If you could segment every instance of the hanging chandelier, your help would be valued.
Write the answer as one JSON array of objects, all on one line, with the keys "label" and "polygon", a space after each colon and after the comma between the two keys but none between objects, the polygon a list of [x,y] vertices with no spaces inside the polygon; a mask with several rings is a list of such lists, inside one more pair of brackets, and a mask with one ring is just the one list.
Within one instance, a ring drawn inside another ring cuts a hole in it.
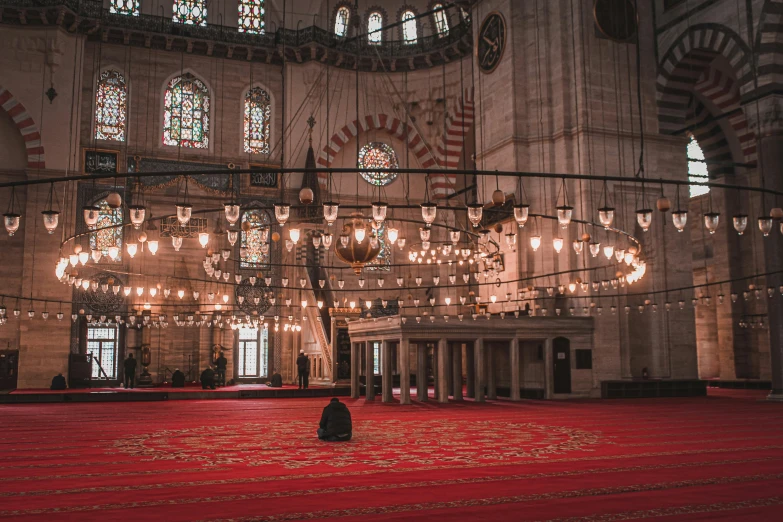
[{"label": "hanging chandelier", "polygon": [[[367,231],[366,224],[361,213],[357,212],[351,215],[351,220],[344,224],[340,240],[335,247],[335,253],[338,259],[350,265],[356,274],[359,275],[366,264],[374,260],[380,252],[381,246],[379,241],[365,241]],[[372,237],[378,238],[373,233]]]}]

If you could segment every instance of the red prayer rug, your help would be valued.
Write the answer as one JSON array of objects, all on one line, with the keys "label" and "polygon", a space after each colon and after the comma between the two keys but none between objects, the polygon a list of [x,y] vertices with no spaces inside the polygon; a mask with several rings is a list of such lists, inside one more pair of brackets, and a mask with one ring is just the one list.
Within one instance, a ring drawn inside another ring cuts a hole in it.
[{"label": "red prayer rug", "polygon": [[551,520],[608,521],[666,517],[671,520],[779,520],[783,511],[783,404],[763,402],[764,392],[710,390],[707,398],[641,400],[455,403],[415,403],[410,406],[345,399],[354,417],[354,439],[347,443],[318,442],[314,432],[326,399],[287,399],[13,405],[0,405],[0,520],[47,520],[284,521],[297,520]]}]

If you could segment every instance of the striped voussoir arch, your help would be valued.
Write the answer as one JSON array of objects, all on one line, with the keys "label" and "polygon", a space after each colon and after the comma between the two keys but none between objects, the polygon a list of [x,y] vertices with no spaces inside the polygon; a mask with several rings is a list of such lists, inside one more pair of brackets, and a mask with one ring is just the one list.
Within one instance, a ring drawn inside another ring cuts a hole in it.
[{"label": "striped voussoir arch", "polygon": [[0,85],[0,107],[11,117],[22,136],[24,140],[27,154],[28,168],[45,168],[45,161],[44,148],[41,141],[41,137],[38,126],[28,112],[24,105],[15,98],[12,93]]},{"label": "striped voussoir arch", "polygon": [[[705,99],[710,101],[722,114],[731,114],[727,118],[741,149],[745,162],[753,164],[756,160],[756,140],[755,133],[750,130],[747,119],[742,107],[739,91],[732,75],[725,73],[713,67],[705,71],[694,87],[696,92]],[[701,141],[696,133],[694,134],[701,145]]]},{"label": "striped voussoir arch", "polygon": [[707,164],[709,176],[713,179],[723,175],[729,175],[734,173],[734,168],[730,165],[733,160],[731,150],[725,134],[719,122],[714,120],[710,111],[702,102],[695,98],[689,109],[689,117],[687,121],[688,126],[692,127],[692,133],[703,152]]},{"label": "striped voussoir arch", "polygon": [[[472,88],[468,88],[464,92],[462,97],[458,102],[456,110],[449,114],[446,122],[445,133],[436,149],[436,156],[437,164],[443,168],[458,168],[463,149],[464,141],[474,122],[475,112],[473,92]],[[452,174],[432,174],[430,177],[433,199],[444,199],[455,193],[456,175]]]},{"label": "striped voussoir arch", "polygon": [[751,54],[747,45],[733,30],[718,24],[698,24],[685,31],[672,45],[662,58],[657,79],[657,97],[659,129],[662,134],[674,134],[685,126],[691,97],[695,85],[717,56],[723,56],[731,67],[737,80],[740,93],[752,88],[752,72],[749,60]]},{"label": "striped voussoir arch", "polygon": [[783,0],[767,0],[762,9],[756,47],[757,55],[758,87],[763,88],[773,84],[783,85]]},{"label": "striped voussoir arch", "polygon": [[[354,120],[344,126],[333,135],[318,157],[317,164],[321,167],[330,167],[334,158],[347,143],[361,132],[376,130],[384,131],[401,140],[405,140],[405,125],[397,118],[382,114],[369,115],[360,120]],[[417,158],[422,168],[430,168],[438,163],[423,138],[413,127],[408,127],[407,141],[410,152]],[[319,173],[318,180],[322,189],[327,187],[328,178],[327,174]]]}]

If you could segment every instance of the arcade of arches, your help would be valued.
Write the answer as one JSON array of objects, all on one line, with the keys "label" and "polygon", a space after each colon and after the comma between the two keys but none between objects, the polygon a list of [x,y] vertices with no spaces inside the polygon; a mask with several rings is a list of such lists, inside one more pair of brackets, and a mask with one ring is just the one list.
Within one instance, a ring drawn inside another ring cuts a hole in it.
[{"label": "arcade of arches", "polygon": [[[140,0],[7,0],[0,8],[0,201],[4,226],[0,233],[0,404],[11,428],[2,441],[10,448],[26,423],[45,411],[77,430],[76,416],[110,416],[104,405],[52,405],[11,403],[194,400],[194,413],[226,408],[226,420],[206,425],[236,445],[239,456],[187,457],[187,440],[161,441],[179,425],[198,433],[186,402],[126,406],[142,419],[166,410],[173,421],[127,426],[129,449],[116,459],[180,459],[186,473],[216,468],[225,480],[248,480],[248,495],[290,494],[264,489],[252,465],[304,469],[313,475],[280,474],[289,481],[338,476],[325,452],[296,448],[292,462],[258,454],[232,439],[245,432],[280,452],[278,438],[314,431],[326,397],[342,396],[353,412],[355,436],[341,464],[362,473],[438,468],[444,479],[485,480],[467,470],[494,463],[495,442],[520,430],[519,452],[505,457],[511,467],[535,458],[632,457],[608,444],[694,444],[671,433],[699,418],[728,423],[746,407],[755,424],[742,421],[735,438],[716,433],[715,451],[732,452],[725,469],[762,459],[760,477],[687,468],[688,480],[710,487],[736,481],[781,481],[780,445],[748,449],[743,441],[781,432],[783,384],[783,0],[457,0],[449,3],[420,0],[175,0],[173,4]],[[407,519],[428,514],[514,519],[516,500],[490,501],[455,486],[455,494],[368,507],[348,499],[345,514],[327,501],[299,513],[276,508],[259,519],[281,520],[398,512]],[[531,518],[638,516],[660,507],[672,516],[709,511],[709,495],[664,501],[640,485],[639,510],[584,504],[573,512],[546,505]],[[50,510],[89,510],[77,492],[56,499],[57,477],[39,491],[17,482],[5,515],[47,516]],[[676,417],[660,440],[612,431],[634,407],[611,408],[617,399],[638,398],[639,408]],[[395,411],[410,416],[412,438],[425,440],[428,431],[448,445],[409,460],[390,434],[405,435]],[[752,518],[778,505],[773,494],[744,495],[739,487],[722,508]],[[103,454],[119,490],[100,490],[108,506],[139,484]],[[234,511],[171,513],[173,518],[241,519],[259,511],[239,507]],[[47,466],[63,466],[58,435],[38,433]],[[644,466],[686,466],[680,458],[657,459],[646,453]],[[503,499],[543,496],[552,492],[509,489]],[[0,480],[31,479],[25,462]],[[21,501],[29,491],[48,500],[33,508]],[[247,412],[227,400],[255,397]],[[204,502],[184,491],[171,503]],[[185,374],[185,388],[172,389],[174,372]],[[199,382],[214,368],[217,390]],[[402,487],[386,476],[373,488]],[[59,373],[67,390],[48,390]],[[133,391],[124,377],[132,355]],[[610,480],[597,479],[597,488],[621,488]],[[540,474],[574,472],[543,466]],[[94,472],[81,463],[74,477]],[[451,437],[448,422],[466,431]],[[709,455],[698,466],[719,466]],[[527,476],[521,467],[503,476]],[[769,434],[754,432],[769,421]]]}]

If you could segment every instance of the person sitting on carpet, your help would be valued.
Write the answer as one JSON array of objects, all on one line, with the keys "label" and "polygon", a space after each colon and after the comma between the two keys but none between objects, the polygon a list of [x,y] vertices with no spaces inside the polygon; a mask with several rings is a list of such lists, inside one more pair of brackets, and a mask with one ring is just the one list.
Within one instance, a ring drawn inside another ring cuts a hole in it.
[{"label": "person sitting on carpet", "polygon": [[282,388],[283,387],[282,376],[277,372],[276,372],[271,376],[271,381],[267,383],[267,386],[272,387],[278,388]]},{"label": "person sitting on carpet", "polygon": [[201,382],[202,386],[202,389],[210,389],[215,390],[215,373],[209,365],[202,373],[200,377]]},{"label": "person sitting on carpet", "polygon": [[330,442],[349,441],[352,436],[352,422],[350,412],[345,404],[340,402],[337,397],[331,399],[330,403],[324,408],[319,428],[317,431],[318,439]]},{"label": "person sitting on carpet", "polygon": [[67,388],[66,381],[62,373],[58,373],[55,377],[53,377],[51,385],[50,390],[66,390]]},{"label": "person sitting on carpet", "polygon": [[172,375],[171,381],[173,388],[184,388],[185,384],[185,376],[183,372],[177,368],[176,368]]}]

